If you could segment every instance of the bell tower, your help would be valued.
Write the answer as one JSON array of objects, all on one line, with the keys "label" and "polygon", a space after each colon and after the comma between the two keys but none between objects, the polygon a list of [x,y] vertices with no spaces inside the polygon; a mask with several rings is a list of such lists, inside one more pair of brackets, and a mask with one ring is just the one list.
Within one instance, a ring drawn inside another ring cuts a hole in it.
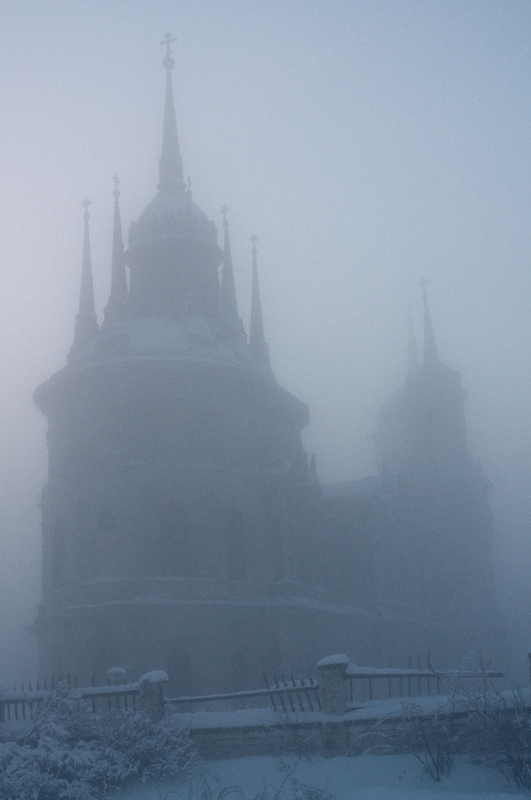
[{"label": "bell tower", "polygon": [[382,582],[382,595],[390,606],[400,605],[430,625],[439,625],[443,629],[453,627],[453,640],[460,643],[462,655],[480,643],[487,649],[497,647],[501,640],[492,557],[493,519],[488,500],[489,483],[468,451],[464,409],[466,394],[462,387],[460,374],[439,359],[425,287],[423,281],[423,358],[418,362],[416,345],[410,323],[408,349],[408,370],[403,386],[386,400],[379,413],[376,441],[378,462],[380,502],[379,517],[388,565],[388,579]]}]

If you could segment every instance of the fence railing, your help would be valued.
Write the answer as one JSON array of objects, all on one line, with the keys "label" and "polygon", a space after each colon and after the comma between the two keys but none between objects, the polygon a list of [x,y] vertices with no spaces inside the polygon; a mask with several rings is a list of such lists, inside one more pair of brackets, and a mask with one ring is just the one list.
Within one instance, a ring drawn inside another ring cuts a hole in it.
[{"label": "fence railing", "polygon": [[[403,698],[408,697],[436,694],[449,694],[453,689],[449,682],[455,684],[462,680],[470,680],[503,678],[505,673],[497,671],[462,671],[456,670],[440,671],[433,669],[409,669],[387,668],[382,669],[357,667],[351,671],[347,667],[346,676],[349,683],[349,700],[352,704],[355,700],[354,684],[364,681],[368,700],[381,699],[382,696]],[[375,681],[381,690],[375,698]]]},{"label": "fence railing", "polygon": [[54,688],[50,689],[23,690],[0,693],[0,722],[23,721],[30,718],[43,700],[50,698],[58,687],[63,686],[66,691],[75,691],[77,696],[89,703],[93,711],[104,708],[110,709],[115,708],[120,709],[136,708],[137,699],[140,689],[138,683],[125,684],[118,686],[107,686],[78,688],[68,684],[54,681]]},{"label": "fence railing", "polygon": [[[178,708],[190,704],[209,704],[213,702],[224,702],[268,698],[274,711],[301,711],[321,709],[318,681],[308,678],[302,678],[272,684],[263,689],[206,695],[182,696],[168,698],[163,697],[164,703]],[[57,687],[61,686],[66,690],[74,691],[78,697],[88,702],[93,712],[103,709],[137,709],[142,679],[138,682],[119,685],[79,688],[57,681]],[[30,719],[42,701],[51,697],[55,690],[56,682],[53,689],[23,690],[0,693],[0,722],[23,721]]]},{"label": "fence railing", "polygon": [[321,704],[318,692],[319,688],[319,682],[309,678],[293,679],[269,685],[266,677],[266,689],[261,689],[218,694],[195,696],[183,696],[171,698],[165,698],[166,703],[176,706],[192,703],[203,703],[244,700],[249,699],[269,698],[274,711],[280,710],[284,712],[291,711],[321,710]]},{"label": "fence railing", "polygon": [[[253,708],[259,707],[262,699],[268,699],[274,711],[286,713],[322,711],[326,714],[340,714],[369,700],[412,697],[434,694],[451,694],[462,681],[476,680],[485,681],[505,677],[503,672],[487,670],[435,670],[428,659],[426,668],[384,668],[362,667],[352,664],[344,654],[328,657],[319,662],[320,679],[274,676],[270,681],[264,673],[265,688],[220,694],[164,697],[163,682],[169,680],[163,671],[149,672],[137,682],[127,684],[125,670],[116,667],[108,671],[109,685],[78,688],[74,679],[73,684],[68,680],[57,683],[66,691],[71,690],[88,703],[93,712],[103,709],[124,709],[141,707],[150,711],[156,702],[158,713],[169,705],[185,711],[191,705],[208,706],[212,703],[224,703],[226,708],[241,707],[241,701],[254,701]],[[31,718],[42,701],[51,697],[56,689],[56,682],[53,678],[49,683],[44,682],[44,688],[37,687],[0,693],[0,722],[22,721]],[[159,685],[155,693],[148,691],[147,685]]]}]

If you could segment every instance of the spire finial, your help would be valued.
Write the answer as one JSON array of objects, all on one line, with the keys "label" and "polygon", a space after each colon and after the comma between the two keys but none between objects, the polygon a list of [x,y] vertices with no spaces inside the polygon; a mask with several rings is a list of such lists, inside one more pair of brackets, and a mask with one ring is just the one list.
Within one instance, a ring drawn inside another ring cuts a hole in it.
[{"label": "spire finial", "polygon": [[229,208],[225,203],[220,210],[221,215],[222,213],[223,219],[223,226],[226,230],[229,226],[228,219],[227,220],[227,215],[230,209]]},{"label": "spire finial", "polygon": [[166,46],[166,54],[163,61],[163,65],[166,71],[166,80],[162,146],[159,162],[159,190],[171,192],[184,191],[183,170],[179,147],[175,113],[171,72],[175,64],[172,55],[171,44],[177,40],[168,32],[160,44]]},{"label": "spire finial", "polygon": [[422,295],[424,311],[424,363],[434,363],[439,361],[437,349],[431,319],[428,303],[426,288],[429,282],[425,277],[418,283],[422,288]]},{"label": "spire finial", "polygon": [[114,200],[113,240],[112,249],[111,282],[111,288],[108,302],[106,308],[104,309],[105,321],[111,321],[124,312],[127,299],[127,282],[125,266],[124,253],[119,201],[120,193],[118,189],[120,181],[116,173],[112,179],[115,186],[113,194]]},{"label": "spire finial", "polygon": [[257,252],[256,243],[259,239],[254,233],[249,240],[252,244],[252,289],[250,330],[249,345],[252,353],[259,364],[265,365],[269,365],[269,354],[267,344],[265,340],[262,313],[257,263]]},{"label": "spire finial", "polygon": [[85,221],[88,221],[90,217],[88,210],[89,206],[92,205],[92,202],[87,196],[83,201],[81,205],[83,206],[85,210],[84,213],[84,217],[83,217]]},{"label": "spire finial", "polygon": [[69,354],[69,358],[83,348],[98,333],[98,328],[95,311],[94,293],[91,258],[89,227],[89,206],[93,203],[86,197],[81,205],[85,208],[83,216],[84,222],[83,250],[78,314],[76,316],[74,332],[74,340]]}]

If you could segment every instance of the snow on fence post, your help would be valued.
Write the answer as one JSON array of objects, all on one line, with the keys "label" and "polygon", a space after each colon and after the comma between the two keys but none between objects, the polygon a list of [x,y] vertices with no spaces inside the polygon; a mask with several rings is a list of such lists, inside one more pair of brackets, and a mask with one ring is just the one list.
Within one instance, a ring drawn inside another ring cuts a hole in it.
[{"label": "snow on fence post", "polygon": [[162,684],[168,681],[168,676],[163,670],[153,670],[143,675],[138,681],[139,687],[139,704],[140,710],[147,714],[153,722],[158,722],[164,717],[165,703]]},{"label": "snow on fence post", "polygon": [[127,678],[127,671],[122,667],[111,667],[107,672],[107,680],[109,686],[114,686],[123,685],[127,683],[126,676]]},{"label": "snow on fence post", "polygon": [[347,685],[346,670],[349,663],[348,657],[343,654],[337,654],[322,659],[317,665],[320,673],[320,686],[322,702],[322,709],[324,714],[333,715],[339,715],[345,713],[347,706]]}]

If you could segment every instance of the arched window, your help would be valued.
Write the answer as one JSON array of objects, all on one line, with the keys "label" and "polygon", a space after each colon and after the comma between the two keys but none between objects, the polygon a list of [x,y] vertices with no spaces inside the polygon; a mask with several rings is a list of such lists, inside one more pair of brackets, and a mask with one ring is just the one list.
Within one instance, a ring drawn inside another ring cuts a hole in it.
[{"label": "arched window", "polygon": [[53,590],[58,590],[64,588],[65,584],[66,560],[66,548],[64,528],[61,519],[56,519],[52,533],[52,586]]},{"label": "arched window", "polygon": [[190,528],[189,519],[186,509],[180,504],[174,501],[167,501],[162,508],[159,532],[159,575],[169,577],[178,577],[190,575]]},{"label": "arched window", "polygon": [[236,504],[232,503],[227,510],[226,521],[226,541],[227,563],[227,573],[229,580],[247,580],[247,528],[243,514]]}]

